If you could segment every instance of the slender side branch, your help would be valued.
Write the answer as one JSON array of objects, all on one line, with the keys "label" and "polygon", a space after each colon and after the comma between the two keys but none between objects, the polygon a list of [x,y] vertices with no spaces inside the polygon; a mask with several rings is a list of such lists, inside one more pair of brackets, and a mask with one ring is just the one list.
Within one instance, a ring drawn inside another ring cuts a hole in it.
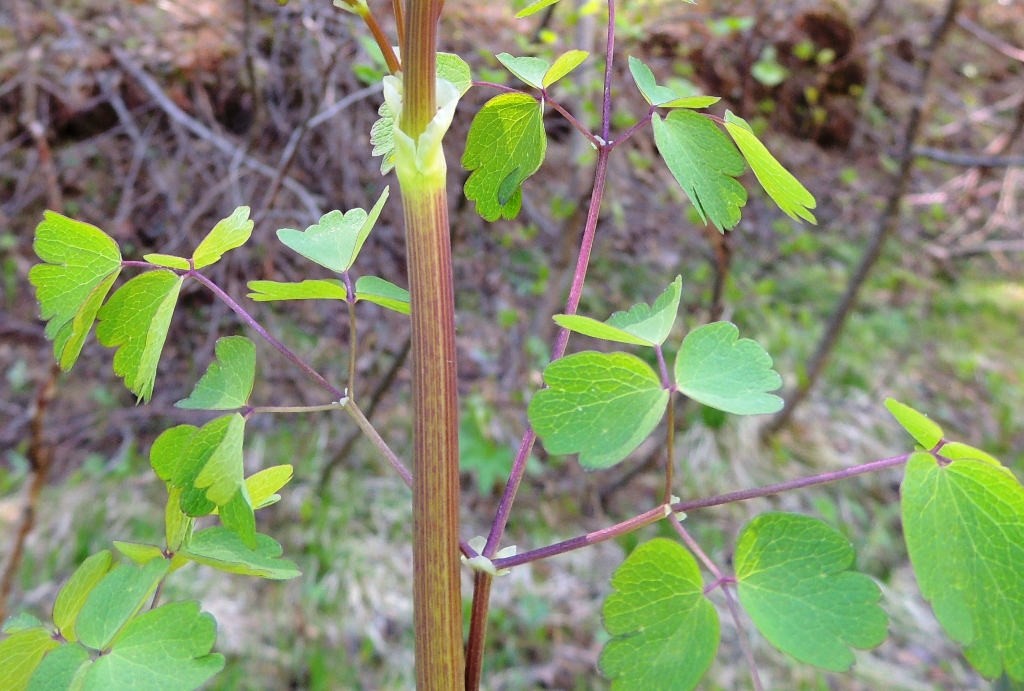
[{"label": "slender side branch", "polygon": [[600,148],[606,145],[605,141],[598,138],[572,115],[569,111],[560,104],[549,97],[547,90],[543,90],[544,100],[549,104],[558,112],[575,128],[589,140],[595,147]]}]

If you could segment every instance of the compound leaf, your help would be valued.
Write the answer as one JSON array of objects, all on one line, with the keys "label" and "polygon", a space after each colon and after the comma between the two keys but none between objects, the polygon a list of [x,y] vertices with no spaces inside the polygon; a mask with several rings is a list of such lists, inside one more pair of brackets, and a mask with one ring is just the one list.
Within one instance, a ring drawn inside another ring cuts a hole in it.
[{"label": "compound leaf", "polygon": [[645,303],[638,303],[625,312],[616,312],[607,320],[607,324],[646,340],[653,345],[661,345],[669,335],[677,317],[681,294],[682,278],[678,275],[671,285],[649,306]]},{"label": "compound leaf", "polygon": [[507,53],[501,53],[495,56],[509,71],[525,83],[538,89],[543,88],[543,79],[552,67],[551,63],[537,57],[515,57]]},{"label": "compound leaf", "polygon": [[614,592],[606,598],[603,608],[603,625],[612,637],[601,653],[599,664],[603,672],[612,682],[612,691],[689,691],[695,688],[714,660],[720,639],[719,620],[714,607],[704,594],[701,576],[695,560],[682,546],[663,538],[657,538],[636,548],[614,574],[611,583]]},{"label": "compound leaf", "polygon": [[815,225],[817,220],[809,210],[816,207],[816,202],[813,196],[799,181],[780,164],[756,136],[744,120],[727,111],[726,116],[726,128],[750,165],[762,187],[785,213],[796,220],[803,219]]},{"label": "compound leaf", "polygon": [[174,269],[183,270],[189,270],[191,267],[188,259],[171,255],[154,253],[144,255],[143,259],[148,262],[157,266]]},{"label": "compound leaf", "polygon": [[244,245],[251,235],[254,225],[253,221],[249,219],[250,208],[246,206],[240,206],[228,217],[219,221],[197,247],[193,255],[194,268],[199,269],[213,264],[220,260],[224,253]]},{"label": "compound leaf", "polygon": [[29,273],[29,281],[36,289],[36,297],[40,304],[40,317],[48,322],[45,331],[46,337],[54,341],[54,355],[63,370],[69,370],[77,359],[102,303],[121,269],[121,254],[115,241],[96,227],[47,210],[43,221],[37,226],[33,246],[36,253],[45,263],[33,266]]},{"label": "compound leaf", "polygon": [[321,280],[305,280],[299,283],[293,283],[269,281],[250,281],[247,286],[254,292],[249,293],[248,297],[257,302],[292,300],[325,299],[347,300],[347,292],[343,282],[336,279],[325,279]]},{"label": "compound leaf", "polygon": [[96,650],[105,650],[124,626],[142,607],[168,572],[172,563],[167,559],[151,560],[145,566],[121,565],[111,571],[93,588],[79,614],[76,625],[76,632],[79,640],[83,645]]},{"label": "compound leaf", "polygon": [[509,93],[500,95],[488,101],[475,117],[471,125],[462,164],[471,174],[463,190],[468,200],[475,201],[477,211],[485,220],[494,221],[501,217],[508,219],[515,218],[521,207],[521,184],[538,170],[545,157],[547,143],[543,122],[543,107],[537,100],[527,94]]},{"label": "compound leaf", "polygon": [[776,412],[782,408],[782,399],[766,392],[778,389],[782,384],[781,378],[772,368],[772,359],[760,345],[749,339],[738,339],[738,328],[730,322],[716,322],[692,330],[685,338],[677,354],[675,365],[676,382],[680,392],[712,408],[739,415],[767,414]]},{"label": "compound leaf", "polygon": [[70,643],[61,645],[47,654],[36,669],[29,680],[26,691],[68,691],[77,676],[83,673],[83,667],[87,668],[91,663],[89,652],[81,645]]},{"label": "compound leaf", "polygon": [[631,354],[583,352],[554,361],[544,370],[544,379],[549,388],[538,391],[529,404],[528,413],[530,421],[549,453],[557,455],[579,452],[579,464],[586,469],[600,469],[610,467],[623,459],[639,445],[657,425],[664,413],[669,396],[655,372],[643,361]]},{"label": "compound leaf", "polygon": [[97,338],[103,346],[118,348],[113,361],[114,372],[123,378],[128,389],[137,395],[140,401],[148,401],[152,394],[159,360],[182,283],[184,279],[167,270],[156,270],[135,277],[122,286],[98,312]]},{"label": "compound leaf", "polygon": [[810,517],[786,513],[766,513],[755,518],[744,527],[738,538],[735,556],[736,575],[740,601],[759,630],[772,645],[803,662],[836,672],[848,671],[855,660],[848,646],[866,650],[880,644],[887,635],[888,618],[878,604],[882,592],[870,577],[849,570],[855,559],[855,550],[844,536],[824,522]]},{"label": "compound leaf", "polygon": [[560,0],[537,0],[518,12],[515,16],[517,19],[533,15],[543,9],[558,2]]},{"label": "compound leaf", "polygon": [[362,276],[357,281],[355,287],[357,300],[365,300],[406,315],[410,315],[410,295],[408,291],[381,278],[373,276]]},{"label": "compound leaf", "polygon": [[33,673],[47,652],[56,648],[60,645],[46,628],[33,628],[13,634],[0,642],[0,689],[7,691],[24,691]]},{"label": "compound leaf", "polygon": [[210,614],[201,612],[197,602],[178,602],[165,605],[137,617],[129,623],[115,642],[108,654],[102,656],[92,665],[85,679],[84,691],[108,691],[112,689],[131,689],[139,691],[194,691],[224,667],[223,655],[210,653],[216,638],[216,623]]},{"label": "compound leaf", "polygon": [[564,77],[585,61],[585,59],[589,56],[589,52],[575,49],[566,52],[559,57],[546,72],[543,77],[542,83],[542,87],[546,89],[556,82]]},{"label": "compound leaf", "polygon": [[280,241],[292,250],[318,264],[338,273],[346,272],[355,261],[362,246],[376,222],[389,195],[389,187],[386,187],[378,200],[369,213],[359,208],[353,209],[345,213],[335,210],[321,217],[319,223],[308,227],[304,232],[290,229],[281,229],[276,232]]},{"label": "compound leaf", "polygon": [[185,557],[225,572],[258,577],[275,580],[287,580],[301,575],[296,566],[292,561],[279,558],[283,551],[280,545],[271,537],[261,534],[256,535],[256,550],[249,549],[234,532],[222,527],[214,527],[196,533],[189,544],[181,553]]},{"label": "compound leaf", "polygon": [[93,589],[97,586],[110,571],[113,561],[111,552],[104,550],[87,558],[82,562],[59,592],[55,601],[52,615],[54,623],[59,633],[69,642],[77,642],[75,626],[79,613]]},{"label": "compound leaf", "polygon": [[928,452],[917,452],[910,457],[901,490],[902,518],[907,548],[922,595],[931,603],[938,621],[953,638],[965,646],[965,657],[984,677],[996,678],[1005,670],[1011,678],[1024,682],[1024,502],[1024,488],[1010,472],[985,460],[956,460],[944,465]]},{"label": "compound leaf", "polygon": [[255,346],[250,339],[240,336],[220,338],[215,345],[216,360],[210,364],[206,372],[196,385],[189,397],[175,403],[175,407],[184,409],[227,410],[239,408],[245,405],[251,393],[255,375]]},{"label": "compound leaf", "polygon": [[886,408],[903,428],[925,449],[929,450],[934,448],[943,440],[943,431],[940,426],[931,420],[927,416],[892,398],[886,398],[884,404]]},{"label": "compound leaf", "polygon": [[705,223],[709,220],[722,232],[734,227],[741,217],[740,209],[747,201],[747,192],[735,178],[745,172],[744,160],[729,139],[707,118],[690,110],[681,109],[672,111],[663,119],[656,113],[652,120],[657,146],[669,169],[692,203]]},{"label": "compound leaf", "polygon": [[606,341],[618,342],[635,345],[650,346],[654,344],[647,340],[622,329],[586,316],[561,314],[563,315],[554,315],[553,319],[558,325],[577,333]]}]

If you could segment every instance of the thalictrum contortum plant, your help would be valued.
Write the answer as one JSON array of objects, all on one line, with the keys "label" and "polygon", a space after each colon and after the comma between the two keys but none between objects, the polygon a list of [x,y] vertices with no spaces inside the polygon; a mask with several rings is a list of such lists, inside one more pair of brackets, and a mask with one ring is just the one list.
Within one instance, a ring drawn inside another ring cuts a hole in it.
[{"label": "thalictrum contortum plant", "polygon": [[[254,301],[333,300],[345,305],[352,329],[347,387],[335,385],[268,333],[250,313],[203,272],[250,238],[249,208],[242,206],[216,225],[188,258],[154,253],[126,261],[115,241],[97,227],[48,211],[36,230],[35,250],[41,261],[30,273],[56,359],[65,371],[73,366],[94,323],[98,343],[115,350],[112,369],[143,404],[153,396],[157,367],[182,285],[196,280],[231,308],[245,325],[325,392],[323,405],[296,407],[251,402],[256,369],[255,344],[243,335],[217,340],[216,358],[179,408],[224,412],[201,427],[180,424],[161,433],[149,451],[150,464],[167,489],[164,544],[122,542],[83,561],[57,595],[49,624],[23,612],[6,621],[0,643],[0,689],[42,691],[191,691],[218,673],[225,661],[214,649],[216,622],[194,602],[158,603],[165,578],[191,562],[234,574],[281,580],[300,575],[274,538],[258,533],[255,512],[274,503],[293,473],[290,465],[276,465],[245,478],[242,460],[247,421],[254,415],[335,410],[347,413],[413,491],[417,689],[479,688],[492,580],[516,567],[613,538],[666,519],[680,540],[656,539],[639,545],[616,571],[602,612],[608,635],[599,666],[616,691],[695,689],[717,655],[720,615],[707,596],[720,587],[737,626],[755,689],[763,688],[740,616],[741,609],[768,643],[802,663],[837,672],[851,669],[855,649],[870,649],[886,639],[888,622],[875,581],[853,570],[856,556],[849,540],[822,520],[774,511],[749,520],[735,540],[731,573],[711,560],[683,526],[689,512],[904,465],[901,504],[906,545],[921,591],[940,622],[982,676],[1024,680],[1024,491],[1012,472],[981,450],[950,440],[930,418],[890,398],[884,404],[918,444],[908,453],[813,477],[718,496],[681,500],[673,494],[673,424],[668,425],[664,493],[649,509],[626,521],[566,541],[525,551],[500,546],[510,510],[538,435],[549,454],[576,454],[582,468],[597,471],[619,464],[655,430],[681,395],[734,416],[778,412],[781,380],[765,350],[728,322],[705,324],[678,336],[681,276],[654,299],[603,319],[576,314],[592,249],[611,154],[635,132],[650,125],[663,160],[702,220],[725,232],[739,224],[747,193],[738,180],[748,166],[783,213],[814,223],[814,198],[773,156],[741,117],[707,113],[718,97],[675,93],[635,56],[628,59],[629,72],[650,110],[633,128],[616,134],[610,130],[616,6],[610,1],[600,129],[593,133],[555,100],[557,83],[590,57],[573,49],[553,60],[496,55],[524,88],[476,82],[461,57],[436,52],[437,0],[396,1],[402,50],[394,52],[365,1],[337,2],[369,24],[394,74],[385,78],[385,101],[371,135],[384,174],[395,168],[406,212],[410,292],[377,276],[354,275],[353,268],[390,194],[386,186],[371,210],[332,211],[304,230],[280,229],[280,242],[333,276],[286,283],[253,279],[248,297]],[[445,157],[441,145],[458,100],[471,88],[499,90],[473,118],[461,164],[471,173],[463,191],[485,220],[514,219],[522,208],[523,183],[543,165],[546,151],[545,110],[553,107],[589,140],[597,152],[594,186],[573,281],[542,387],[528,404],[529,422],[488,535],[465,540],[458,537],[458,426]],[[359,303],[366,300],[411,317],[413,326],[414,459],[411,472],[369,422],[357,404],[355,338]],[[475,576],[468,643],[463,641],[458,551]],[[622,345],[624,352],[566,351],[570,333]],[[216,514],[220,525],[195,531],[195,519]],[[538,0],[516,15],[524,18],[558,0]],[[110,294],[124,270],[139,271]],[[652,352],[656,368],[635,353]]]}]

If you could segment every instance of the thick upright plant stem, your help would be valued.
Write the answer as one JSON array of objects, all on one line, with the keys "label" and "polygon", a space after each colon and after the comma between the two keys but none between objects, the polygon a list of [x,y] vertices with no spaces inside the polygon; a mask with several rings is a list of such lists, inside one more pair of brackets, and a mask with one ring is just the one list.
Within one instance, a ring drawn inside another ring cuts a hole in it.
[{"label": "thick upright plant stem", "polygon": [[[413,413],[414,417],[413,506],[414,621],[415,630],[416,684],[417,691],[454,691],[463,683],[463,657],[459,541],[458,400],[457,396],[454,303],[444,158],[439,142],[447,123],[438,128],[438,98],[436,84],[436,29],[442,3],[435,0],[412,0],[408,5],[406,41],[402,51],[404,74],[401,114],[396,133],[396,163],[405,213],[408,270],[411,299]],[[448,123],[455,106],[453,102],[447,112]]]}]

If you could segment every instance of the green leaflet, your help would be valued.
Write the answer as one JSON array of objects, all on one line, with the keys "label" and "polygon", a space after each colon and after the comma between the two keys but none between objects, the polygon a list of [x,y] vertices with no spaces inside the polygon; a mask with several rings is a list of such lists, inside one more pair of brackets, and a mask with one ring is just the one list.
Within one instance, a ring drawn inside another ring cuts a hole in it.
[{"label": "green leaflet", "polygon": [[88,647],[97,650],[105,650],[124,625],[140,610],[168,572],[171,564],[168,559],[150,561],[144,566],[121,565],[110,571],[90,593],[78,616],[76,631],[79,641]]},{"label": "green leaflet", "polygon": [[242,206],[235,209],[230,216],[218,222],[211,231],[196,248],[193,255],[193,265],[196,270],[213,264],[220,260],[224,253],[244,245],[251,235],[254,225],[253,221],[249,220],[250,207]]},{"label": "green leaflet", "polygon": [[526,84],[541,90],[544,77],[551,67],[551,63],[537,57],[515,57],[507,53],[500,53],[495,56],[501,64],[513,74]]},{"label": "green leaflet", "polygon": [[52,615],[55,626],[64,638],[70,642],[77,641],[75,626],[79,613],[93,589],[100,583],[110,570],[112,565],[112,554],[105,550],[86,558],[58,593],[53,609]]},{"label": "green leaflet", "polygon": [[533,15],[543,9],[544,9],[560,0],[537,0],[520,11],[514,16],[518,19]]},{"label": "green leaflet", "polygon": [[287,580],[301,575],[295,564],[287,560],[279,558],[282,552],[280,545],[268,536],[260,534],[256,536],[257,547],[251,551],[233,532],[221,527],[213,527],[196,533],[190,543],[180,554],[195,561],[226,572],[275,580]]},{"label": "green leaflet", "polygon": [[700,96],[680,96],[670,88],[658,85],[652,71],[640,60],[631,56],[628,59],[629,69],[640,92],[651,105],[668,108],[679,108],[702,109],[720,101],[720,97]]},{"label": "green leaflet", "polygon": [[187,516],[196,517],[210,514],[218,507],[222,523],[238,532],[241,539],[252,548],[256,547],[255,526],[252,503],[244,481],[243,448],[245,421],[241,414],[235,413],[214,419],[199,429],[184,425],[166,431],[155,441],[150,455],[151,463],[159,476],[167,481],[170,487],[182,489],[180,508]]},{"label": "green leaflet", "polygon": [[856,555],[848,540],[829,525],[815,518],[787,513],[766,513],[755,518],[744,527],[737,540],[735,564],[740,602],[759,630],[772,645],[803,662],[836,672],[848,671],[855,661],[848,647],[866,649],[879,645],[887,635],[888,618],[878,604],[882,593],[871,577],[851,571]]},{"label": "green leaflet", "polygon": [[46,628],[33,628],[13,634],[0,642],[0,689],[7,691],[24,691],[28,684],[31,676],[47,652],[56,648],[60,645]]},{"label": "green leaflet", "polygon": [[336,210],[322,216],[318,224],[308,227],[305,232],[289,229],[278,229],[277,234],[279,240],[289,248],[316,263],[338,273],[346,272],[355,261],[366,239],[373,228],[389,195],[389,187],[385,187],[380,197],[369,213],[359,208],[353,209],[345,213]]},{"label": "green leaflet", "polygon": [[247,296],[257,302],[289,300],[326,299],[347,300],[347,292],[343,282],[336,279],[325,279],[323,280],[305,280],[299,283],[290,283],[270,281],[250,281],[247,286],[253,291]]},{"label": "green leaflet", "polygon": [[748,124],[727,110],[726,115],[726,127],[735,142],[763,188],[785,213],[796,220],[803,219],[815,225],[817,220],[809,210],[816,207],[816,202],[813,196],[800,182],[779,163],[753,133]]},{"label": "green leaflet", "polygon": [[737,415],[767,414],[776,412],[782,408],[782,399],[766,392],[778,389],[782,384],[781,378],[772,368],[772,359],[759,344],[749,339],[738,339],[738,327],[728,322],[716,322],[695,329],[686,336],[677,354],[675,365],[676,382],[680,392],[708,406]]},{"label": "green leaflet", "polygon": [[279,501],[281,497],[276,493],[285,486],[293,477],[293,465],[280,465],[267,468],[247,478],[245,482],[254,510],[263,508]]},{"label": "green leaflet", "polygon": [[148,262],[157,266],[174,269],[183,270],[188,270],[191,268],[189,260],[172,255],[160,254],[155,253],[143,255],[143,259]]},{"label": "green leaflet", "polygon": [[943,430],[925,415],[892,398],[886,398],[884,404],[886,408],[903,428],[926,450],[930,450],[936,447],[943,439]]},{"label": "green leaflet", "polygon": [[521,206],[521,184],[538,170],[545,157],[547,143],[543,122],[543,107],[537,100],[525,94],[509,93],[500,95],[488,101],[475,117],[471,125],[462,164],[471,174],[463,190],[468,200],[475,201],[477,211],[485,220],[494,221],[500,218],[512,219],[517,216]]},{"label": "green leaflet", "polygon": [[[370,141],[373,146],[372,156],[383,156],[380,168],[382,176],[393,170],[395,164],[394,119],[386,103],[381,105],[378,111],[379,118],[372,127]],[[472,85],[472,76],[470,67],[462,58],[457,55],[449,53],[437,53],[437,77],[453,84],[459,92],[460,96],[464,95]]]},{"label": "green leaflet", "polygon": [[155,559],[165,557],[162,551],[158,546],[141,543],[118,541],[114,540],[113,543],[116,549],[122,554],[138,565],[144,565]]},{"label": "green leaflet", "polygon": [[709,220],[722,232],[733,228],[741,217],[740,209],[747,201],[746,189],[735,179],[745,171],[744,159],[724,134],[707,118],[689,110],[681,109],[670,112],[664,120],[656,113],[652,120],[656,144],[669,169],[706,224]]},{"label": "green leaflet", "polygon": [[603,608],[603,624],[612,637],[600,655],[600,668],[612,682],[612,691],[689,691],[695,688],[714,660],[720,639],[719,622],[715,608],[704,595],[702,578],[694,558],[680,545],[664,538],[657,538],[638,547],[616,571],[611,581],[614,592],[606,598]]},{"label": "green leaflet", "polygon": [[84,666],[86,670],[91,663],[89,652],[81,645],[71,643],[62,645],[48,653],[31,676],[26,691],[67,691]]},{"label": "green leaflet", "polygon": [[[181,509],[181,500],[183,492],[182,488],[174,488],[168,487],[168,498],[165,508],[165,532],[167,549],[174,553],[178,552],[181,548],[191,537],[194,527],[195,519],[184,513]],[[172,564],[172,572],[174,567]]]},{"label": "green leaflet", "polygon": [[0,628],[0,633],[12,634],[33,628],[38,628],[43,627],[43,623],[36,617],[26,612],[24,612],[8,617]]},{"label": "green leaflet", "polygon": [[38,257],[46,263],[33,266],[29,273],[29,281],[36,289],[36,297],[40,304],[40,317],[48,321],[45,332],[47,338],[54,341],[54,355],[63,370],[69,370],[74,365],[102,303],[121,269],[121,254],[115,241],[96,227],[47,210],[43,221],[37,226],[33,247]]},{"label": "green leaflet", "polygon": [[1011,473],[984,460],[956,460],[943,466],[928,452],[917,452],[910,457],[901,489],[902,518],[907,548],[922,595],[930,602],[942,627],[965,648],[965,657],[984,677],[996,678],[1004,669],[1011,678],[1024,682],[1024,540],[1024,488]]},{"label": "green leaflet", "polygon": [[564,77],[585,61],[585,59],[589,56],[589,52],[575,49],[562,54],[552,65],[543,76],[542,84],[543,88],[547,89],[556,82]]},{"label": "green leaflet", "polygon": [[84,691],[110,691],[116,689],[131,689],[141,691],[194,691],[223,668],[225,660],[221,654],[209,654],[216,639],[216,623],[211,615],[201,612],[197,602],[178,602],[165,605],[140,615],[131,621],[114,643],[109,653],[100,657],[91,667],[85,679]]},{"label": "green leaflet", "polygon": [[410,315],[410,295],[408,291],[393,284],[381,278],[373,276],[362,276],[356,282],[355,287],[357,300],[365,300],[406,315]]},{"label": "green leaflet", "polygon": [[98,312],[97,338],[103,346],[118,348],[113,361],[114,372],[124,378],[126,387],[138,396],[139,401],[148,401],[152,394],[159,360],[182,283],[184,279],[167,270],[156,270],[135,277],[122,286]]},{"label": "green leaflet", "polygon": [[565,328],[578,333],[600,339],[637,345],[660,346],[668,336],[676,319],[681,292],[681,275],[657,298],[652,307],[643,302],[633,306],[627,311],[614,313],[607,321],[602,323],[590,318],[576,315],[555,315],[554,321]]},{"label": "green leaflet", "polygon": [[251,393],[255,375],[255,347],[252,341],[240,335],[218,339],[215,348],[216,360],[210,364],[206,372],[196,385],[189,397],[175,403],[175,407],[186,409],[225,410],[240,408],[246,404]]},{"label": "green leaflet", "polygon": [[623,353],[582,352],[554,361],[544,370],[544,379],[549,388],[537,392],[529,404],[528,415],[531,424],[552,455],[579,453],[579,465],[588,470],[607,468],[621,461],[641,443],[657,425],[663,416],[669,396],[655,372],[639,358]]}]

